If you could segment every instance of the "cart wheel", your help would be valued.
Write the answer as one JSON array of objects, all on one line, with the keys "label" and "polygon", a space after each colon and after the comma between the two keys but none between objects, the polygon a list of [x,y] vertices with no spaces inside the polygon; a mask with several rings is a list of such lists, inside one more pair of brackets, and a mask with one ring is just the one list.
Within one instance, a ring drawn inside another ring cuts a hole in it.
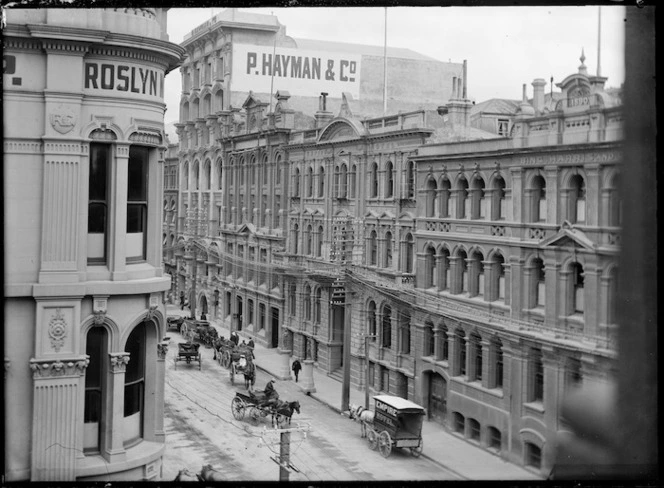
[{"label": "cart wheel", "polygon": [[238,397],[234,397],[232,401],[231,407],[233,416],[237,420],[243,420],[245,413],[245,404],[242,399]]},{"label": "cart wheel", "polygon": [[224,351],[222,359],[222,364],[227,370],[230,366],[231,362],[230,352],[228,351]]},{"label": "cart wheel", "polygon": [[392,448],[392,441],[387,431],[382,431],[378,437],[378,447],[380,452],[382,456],[386,458],[390,455]]},{"label": "cart wheel", "polygon": [[420,439],[420,443],[418,447],[411,448],[411,452],[412,456],[416,457],[420,457],[421,454],[423,449],[423,441],[424,440]]},{"label": "cart wheel", "polygon": [[370,428],[367,431],[367,437],[369,448],[372,450],[376,450],[378,443],[376,431]]}]

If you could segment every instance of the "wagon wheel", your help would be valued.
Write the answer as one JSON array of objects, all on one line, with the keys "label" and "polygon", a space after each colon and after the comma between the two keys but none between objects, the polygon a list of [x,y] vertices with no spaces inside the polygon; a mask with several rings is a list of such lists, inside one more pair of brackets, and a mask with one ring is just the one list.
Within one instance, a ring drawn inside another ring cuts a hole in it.
[{"label": "wagon wheel", "polygon": [[231,362],[230,352],[226,350],[223,353],[221,361],[222,366],[226,368],[227,370],[230,366]]},{"label": "wagon wheel", "polygon": [[378,437],[378,447],[380,452],[382,456],[386,458],[390,455],[392,448],[392,441],[388,432],[383,430]]},{"label": "wagon wheel", "polygon": [[419,446],[411,448],[411,454],[415,457],[420,457],[421,454],[423,449],[423,441],[421,438],[420,441]]},{"label": "wagon wheel", "polygon": [[246,409],[245,403],[242,399],[238,397],[234,397],[232,401],[231,407],[233,416],[237,420],[243,420],[245,413],[245,407]]},{"label": "wagon wheel", "polygon": [[376,450],[376,449],[378,445],[377,435],[375,430],[371,428],[370,427],[367,431],[367,437],[369,448],[372,450]]},{"label": "wagon wheel", "polygon": [[259,420],[262,414],[262,413],[261,409],[255,406],[253,406],[250,413],[252,420],[257,424]]}]

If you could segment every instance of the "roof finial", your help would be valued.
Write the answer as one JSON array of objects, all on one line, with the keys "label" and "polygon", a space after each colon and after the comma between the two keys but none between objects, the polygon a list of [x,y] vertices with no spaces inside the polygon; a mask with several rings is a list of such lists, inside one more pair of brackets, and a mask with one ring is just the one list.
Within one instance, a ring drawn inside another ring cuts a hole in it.
[{"label": "roof finial", "polygon": [[584,53],[584,49],[582,46],[582,51],[581,55],[579,59],[580,59],[582,66],[584,63],[586,58]]},{"label": "roof finial", "polygon": [[584,63],[585,59],[586,59],[583,47],[582,52],[580,58],[581,64],[578,68],[578,71],[580,74],[587,75],[587,68]]}]

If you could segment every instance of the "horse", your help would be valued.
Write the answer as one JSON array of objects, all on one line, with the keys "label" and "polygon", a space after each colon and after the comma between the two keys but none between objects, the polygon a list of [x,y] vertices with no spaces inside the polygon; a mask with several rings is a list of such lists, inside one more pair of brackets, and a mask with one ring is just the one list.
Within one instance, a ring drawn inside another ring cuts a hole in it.
[{"label": "horse", "polygon": [[245,387],[248,391],[255,383],[256,379],[256,371],[255,364],[250,359],[246,364],[244,368],[243,373],[245,381]]},{"label": "horse", "polygon": [[283,401],[278,402],[278,403],[272,414],[272,426],[275,427],[275,416],[277,421],[276,423],[280,425],[287,421],[288,425],[292,424],[291,423],[291,418],[294,412],[300,413],[300,404],[298,400],[289,402]]},{"label": "horse", "polygon": [[198,481],[228,481],[222,474],[222,473],[213,468],[211,464],[207,464],[202,466],[201,472],[196,474]]},{"label": "horse", "polygon": [[367,433],[367,428],[368,424],[372,424],[374,419],[374,412],[371,411],[360,405],[349,404],[349,417],[357,422],[361,422],[361,437],[366,437]]},{"label": "horse", "polygon": [[190,472],[187,468],[184,468],[179,470],[177,475],[176,476],[173,481],[177,482],[180,481],[187,481],[183,479],[183,476],[191,478],[197,478],[197,475],[194,474]]}]

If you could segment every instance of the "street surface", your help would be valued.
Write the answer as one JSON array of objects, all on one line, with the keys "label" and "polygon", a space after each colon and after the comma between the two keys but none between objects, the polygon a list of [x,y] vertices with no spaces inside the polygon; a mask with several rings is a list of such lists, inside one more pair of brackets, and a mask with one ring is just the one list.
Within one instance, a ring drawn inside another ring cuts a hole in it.
[{"label": "street surface", "polygon": [[[234,418],[231,411],[231,403],[236,391],[246,392],[242,375],[236,378],[236,386],[231,385],[229,372],[213,360],[213,350],[201,345],[202,370],[195,361],[188,365],[183,361],[178,361],[176,370],[174,362],[177,352],[177,343],[184,340],[177,332],[169,332],[171,342],[166,360],[165,406],[164,427],[166,434],[166,448],[163,464],[163,480],[173,480],[180,469],[186,468],[192,472],[200,472],[203,465],[210,464],[229,481],[279,481],[279,466],[270,458],[279,459],[280,435],[272,430],[270,416],[253,421],[248,414],[240,422]],[[301,431],[291,432],[290,461],[296,470],[291,470],[289,476],[290,481],[411,480],[443,480],[460,478],[451,471],[423,457],[414,458],[409,450],[393,449],[389,458],[383,458],[378,451],[370,451],[366,439],[360,438],[360,425],[301,392],[294,382],[275,380],[275,387],[282,401],[300,400],[301,414],[294,413],[291,428],[300,427],[309,429],[305,436]],[[261,370],[257,370],[256,389],[262,389],[272,377]]]}]

